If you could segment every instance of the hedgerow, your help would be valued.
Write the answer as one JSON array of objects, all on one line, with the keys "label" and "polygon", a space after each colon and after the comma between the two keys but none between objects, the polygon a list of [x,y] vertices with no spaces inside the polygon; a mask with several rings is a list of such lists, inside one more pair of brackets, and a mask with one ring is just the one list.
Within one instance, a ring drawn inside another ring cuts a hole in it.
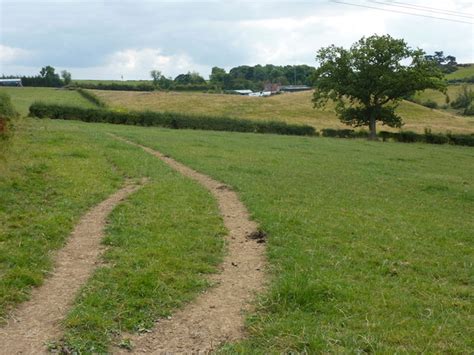
[{"label": "hedgerow", "polygon": [[192,115],[180,113],[166,112],[154,112],[148,111],[140,112],[136,111],[124,112],[112,110],[100,109],[87,109],[76,107],[42,103],[36,102],[30,106],[30,116],[41,118],[48,117],[52,119],[79,120],[87,122],[97,122],[144,126],[157,126],[176,129],[191,129],[240,132],[267,133],[290,135],[295,135],[312,136],[317,134],[312,126],[289,124],[283,122],[269,121],[254,121],[250,120],[216,116]]},{"label": "hedgerow", "polygon": [[81,88],[77,88],[76,91],[87,100],[99,107],[104,108],[108,107],[107,106],[107,104],[101,99],[98,96],[91,92],[83,89]]},{"label": "hedgerow", "polygon": [[[432,133],[430,129],[426,129],[424,134],[420,134],[415,132],[409,131],[394,132],[380,131],[377,135],[384,141],[392,140],[398,142],[409,143],[422,142],[432,144],[448,144],[470,146],[474,146],[474,134],[467,135],[455,134],[447,133],[449,134]],[[345,138],[361,138],[368,137],[368,132],[364,131],[357,131],[349,129],[321,129],[322,136],[326,137]]]}]

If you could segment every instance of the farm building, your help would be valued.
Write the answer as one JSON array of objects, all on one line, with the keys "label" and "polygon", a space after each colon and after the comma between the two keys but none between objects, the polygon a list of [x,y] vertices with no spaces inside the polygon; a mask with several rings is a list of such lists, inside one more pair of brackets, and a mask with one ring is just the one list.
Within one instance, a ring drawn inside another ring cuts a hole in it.
[{"label": "farm building", "polygon": [[311,90],[312,88],[308,86],[304,85],[287,85],[285,86],[281,86],[280,89],[281,92],[295,92]]},{"label": "farm building", "polygon": [[17,78],[13,79],[0,79],[0,86],[9,86],[18,87],[22,87],[22,84],[21,79]]},{"label": "farm building", "polygon": [[254,92],[251,90],[228,90],[229,94],[230,93],[241,95],[248,95]]}]

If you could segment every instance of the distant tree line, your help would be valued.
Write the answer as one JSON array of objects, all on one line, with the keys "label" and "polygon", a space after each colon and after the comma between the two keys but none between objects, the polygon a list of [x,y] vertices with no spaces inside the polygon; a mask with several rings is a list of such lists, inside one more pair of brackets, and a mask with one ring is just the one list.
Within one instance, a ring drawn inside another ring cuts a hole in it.
[{"label": "distant tree line", "polygon": [[316,68],[306,65],[295,65],[277,66],[269,64],[264,66],[260,65],[250,66],[245,65],[232,68],[228,74],[223,68],[213,67],[210,77],[210,83],[224,90],[233,89],[243,89],[262,90],[266,82],[275,83],[280,83],[283,85],[305,85],[312,86],[314,75]]},{"label": "distant tree line", "polygon": [[[71,73],[65,70],[61,71],[60,75],[55,72],[55,68],[49,65],[44,67],[40,70],[39,75],[33,76],[21,76],[22,86],[41,87],[61,87],[70,84],[72,79]],[[1,79],[7,79],[18,78],[18,76],[8,76],[2,75]]]},{"label": "distant tree line", "polygon": [[434,62],[440,70],[444,73],[448,74],[453,72],[457,70],[458,69],[458,65],[456,61],[456,57],[449,55],[445,56],[443,51],[435,51],[433,55],[425,55],[426,60]]},{"label": "distant tree line", "polygon": [[260,65],[251,66],[245,65],[232,68],[229,72],[222,68],[213,66],[210,77],[208,82],[198,72],[189,72],[185,74],[180,74],[173,79],[167,78],[158,70],[152,70],[150,73],[155,88],[177,90],[183,90],[187,87],[191,89],[193,88],[213,90],[250,89],[256,91],[263,90],[265,83],[279,83],[283,85],[306,85],[311,86],[316,68],[307,65],[283,66],[277,66],[269,64],[264,66]]}]

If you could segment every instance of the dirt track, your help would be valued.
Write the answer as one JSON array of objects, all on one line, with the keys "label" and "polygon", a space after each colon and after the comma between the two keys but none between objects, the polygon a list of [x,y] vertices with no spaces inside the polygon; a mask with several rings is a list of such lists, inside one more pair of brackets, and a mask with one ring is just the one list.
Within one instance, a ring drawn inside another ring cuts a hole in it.
[{"label": "dirt track", "polygon": [[[171,318],[157,321],[155,328],[151,333],[128,336],[134,345],[133,353],[192,353],[201,352],[206,353],[215,349],[222,343],[241,339],[244,335],[244,312],[249,309],[249,303],[254,297],[257,292],[262,290],[264,283],[264,270],[265,266],[264,245],[262,235],[254,234],[257,230],[257,224],[251,220],[245,207],[240,201],[236,193],[221,183],[191,169],[159,152],[126,140],[119,137],[113,136],[118,139],[141,148],[160,159],[182,174],[198,182],[209,190],[217,200],[225,225],[228,230],[226,241],[228,252],[221,266],[221,272],[211,279],[217,285],[199,296],[196,300],[175,313]],[[114,353],[130,353],[123,349],[115,349]],[[248,238],[253,234],[257,238]]]},{"label": "dirt track", "polygon": [[140,185],[127,182],[125,186],[95,207],[82,217],[67,241],[66,245],[58,252],[55,258],[55,267],[51,276],[46,280],[42,286],[33,290],[29,301],[22,304],[11,315],[5,327],[0,328],[0,354],[37,354],[48,351],[44,344],[52,339],[58,339],[61,335],[60,321],[64,318],[79,289],[87,280],[96,266],[102,251],[101,242],[106,219],[115,206],[132,193],[139,189]]}]

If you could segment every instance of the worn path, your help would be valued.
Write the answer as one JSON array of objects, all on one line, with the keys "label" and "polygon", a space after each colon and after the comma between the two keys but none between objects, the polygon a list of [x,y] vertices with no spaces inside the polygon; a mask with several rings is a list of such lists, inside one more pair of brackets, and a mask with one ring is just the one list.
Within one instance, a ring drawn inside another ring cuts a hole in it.
[{"label": "worn path", "polygon": [[55,267],[50,277],[45,280],[44,284],[32,291],[30,300],[22,304],[14,311],[5,327],[0,328],[0,354],[39,354],[47,351],[46,343],[52,339],[59,338],[62,332],[60,322],[65,316],[79,289],[87,280],[95,268],[103,249],[101,245],[106,218],[117,204],[138,189],[140,185],[128,181],[124,187],[99,204],[82,217],[62,249],[58,251],[55,260]]},{"label": "worn path", "polygon": [[[201,295],[197,299],[178,311],[169,319],[157,320],[155,328],[151,333],[129,336],[134,344],[133,353],[139,353],[207,353],[217,348],[220,344],[241,339],[244,335],[244,312],[249,309],[249,303],[262,288],[264,284],[264,269],[265,265],[264,246],[264,236],[257,233],[257,224],[250,220],[248,211],[240,201],[236,193],[227,186],[176,161],[152,149],[115,136],[119,140],[138,146],[160,159],[182,174],[198,182],[209,190],[217,200],[225,225],[228,230],[226,241],[228,252],[221,266],[221,273],[214,275],[211,280],[217,285]],[[114,353],[128,353],[128,351],[121,349],[115,349]]]}]

